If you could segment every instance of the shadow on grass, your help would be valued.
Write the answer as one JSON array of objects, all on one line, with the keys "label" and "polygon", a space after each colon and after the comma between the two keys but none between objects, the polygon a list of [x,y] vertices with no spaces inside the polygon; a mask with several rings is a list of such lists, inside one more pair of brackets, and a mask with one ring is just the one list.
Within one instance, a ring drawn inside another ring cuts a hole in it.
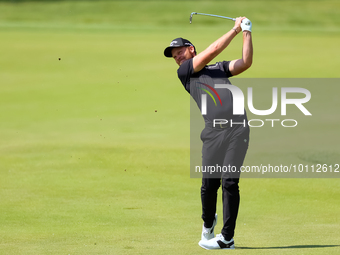
[{"label": "shadow on grass", "polygon": [[286,246],[270,247],[235,247],[238,249],[272,249],[295,249],[312,248],[325,248],[336,247],[340,247],[340,245],[294,245],[290,246]]}]

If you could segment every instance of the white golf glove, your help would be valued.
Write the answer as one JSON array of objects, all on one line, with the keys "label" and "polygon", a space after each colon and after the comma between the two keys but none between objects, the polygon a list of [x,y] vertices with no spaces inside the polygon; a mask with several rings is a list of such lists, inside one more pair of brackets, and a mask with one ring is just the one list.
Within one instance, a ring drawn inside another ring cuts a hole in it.
[{"label": "white golf glove", "polygon": [[250,31],[251,33],[252,25],[252,24],[250,20],[246,18],[242,20],[241,25],[242,31]]}]

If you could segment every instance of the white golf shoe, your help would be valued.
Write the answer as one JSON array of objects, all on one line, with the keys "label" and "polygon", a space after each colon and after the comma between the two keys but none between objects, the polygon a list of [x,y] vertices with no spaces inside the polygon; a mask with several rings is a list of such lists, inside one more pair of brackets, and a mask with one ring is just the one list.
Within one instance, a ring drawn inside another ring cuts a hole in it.
[{"label": "white golf shoe", "polygon": [[233,237],[230,241],[226,241],[222,234],[217,234],[216,237],[209,240],[202,240],[197,244],[203,248],[208,250],[217,249],[235,249]]},{"label": "white golf shoe", "polygon": [[212,227],[208,228],[205,227],[203,223],[202,231],[201,240],[202,241],[207,241],[215,237],[214,232],[214,227],[216,226],[217,222],[217,214],[215,214],[215,219],[214,219]]}]

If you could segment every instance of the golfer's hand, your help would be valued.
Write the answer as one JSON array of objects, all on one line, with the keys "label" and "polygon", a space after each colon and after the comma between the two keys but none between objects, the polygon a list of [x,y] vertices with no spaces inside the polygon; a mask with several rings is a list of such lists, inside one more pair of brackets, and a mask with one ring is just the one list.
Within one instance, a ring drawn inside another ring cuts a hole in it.
[{"label": "golfer's hand", "polygon": [[252,23],[249,19],[245,18],[244,18],[241,23],[241,27],[243,32],[246,31],[252,32],[251,31],[252,27]]},{"label": "golfer's hand", "polygon": [[237,18],[236,19],[235,24],[233,28],[238,34],[241,30],[242,32],[241,24],[243,19],[247,18],[245,17],[239,17]]}]

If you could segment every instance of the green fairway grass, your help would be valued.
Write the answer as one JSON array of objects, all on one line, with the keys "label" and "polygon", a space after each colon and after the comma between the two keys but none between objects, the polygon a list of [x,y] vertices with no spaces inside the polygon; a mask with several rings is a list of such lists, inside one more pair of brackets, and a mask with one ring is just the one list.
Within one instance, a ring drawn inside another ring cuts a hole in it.
[{"label": "green fairway grass", "polygon": [[[190,39],[200,52],[232,27],[234,22],[195,15],[189,25],[190,13],[194,11],[234,17],[246,15],[253,23],[254,64],[241,78],[338,78],[340,33],[339,2],[335,1],[48,1],[2,1],[0,5],[0,196],[0,254],[204,254],[209,253],[197,245],[201,232],[200,179],[190,178],[190,100],[176,75],[177,66],[174,61],[163,56],[163,50],[174,38],[181,36]],[[234,254],[340,254],[340,192],[340,179],[244,179],[240,180],[241,203],[235,236],[236,248]],[[306,128],[305,139],[311,147],[297,155],[307,162],[331,161],[339,163],[338,136],[331,138],[339,128],[338,116],[323,115],[315,102],[312,109],[325,122],[332,120],[325,132],[317,125]],[[262,141],[263,133],[253,130],[246,164],[251,165],[269,157],[267,153],[281,153],[283,160],[289,161],[294,155],[289,151],[281,152],[280,143],[289,148],[288,142],[275,133],[266,133],[266,141]],[[215,61],[241,58],[242,38],[238,36]],[[337,113],[339,88],[332,90],[325,88],[325,95],[316,95]],[[221,196],[219,196],[218,213],[220,218],[214,233],[219,233],[222,226]],[[324,136],[331,146],[321,144]],[[211,251],[220,255],[227,251]],[[314,87],[311,93],[322,91]]]}]

